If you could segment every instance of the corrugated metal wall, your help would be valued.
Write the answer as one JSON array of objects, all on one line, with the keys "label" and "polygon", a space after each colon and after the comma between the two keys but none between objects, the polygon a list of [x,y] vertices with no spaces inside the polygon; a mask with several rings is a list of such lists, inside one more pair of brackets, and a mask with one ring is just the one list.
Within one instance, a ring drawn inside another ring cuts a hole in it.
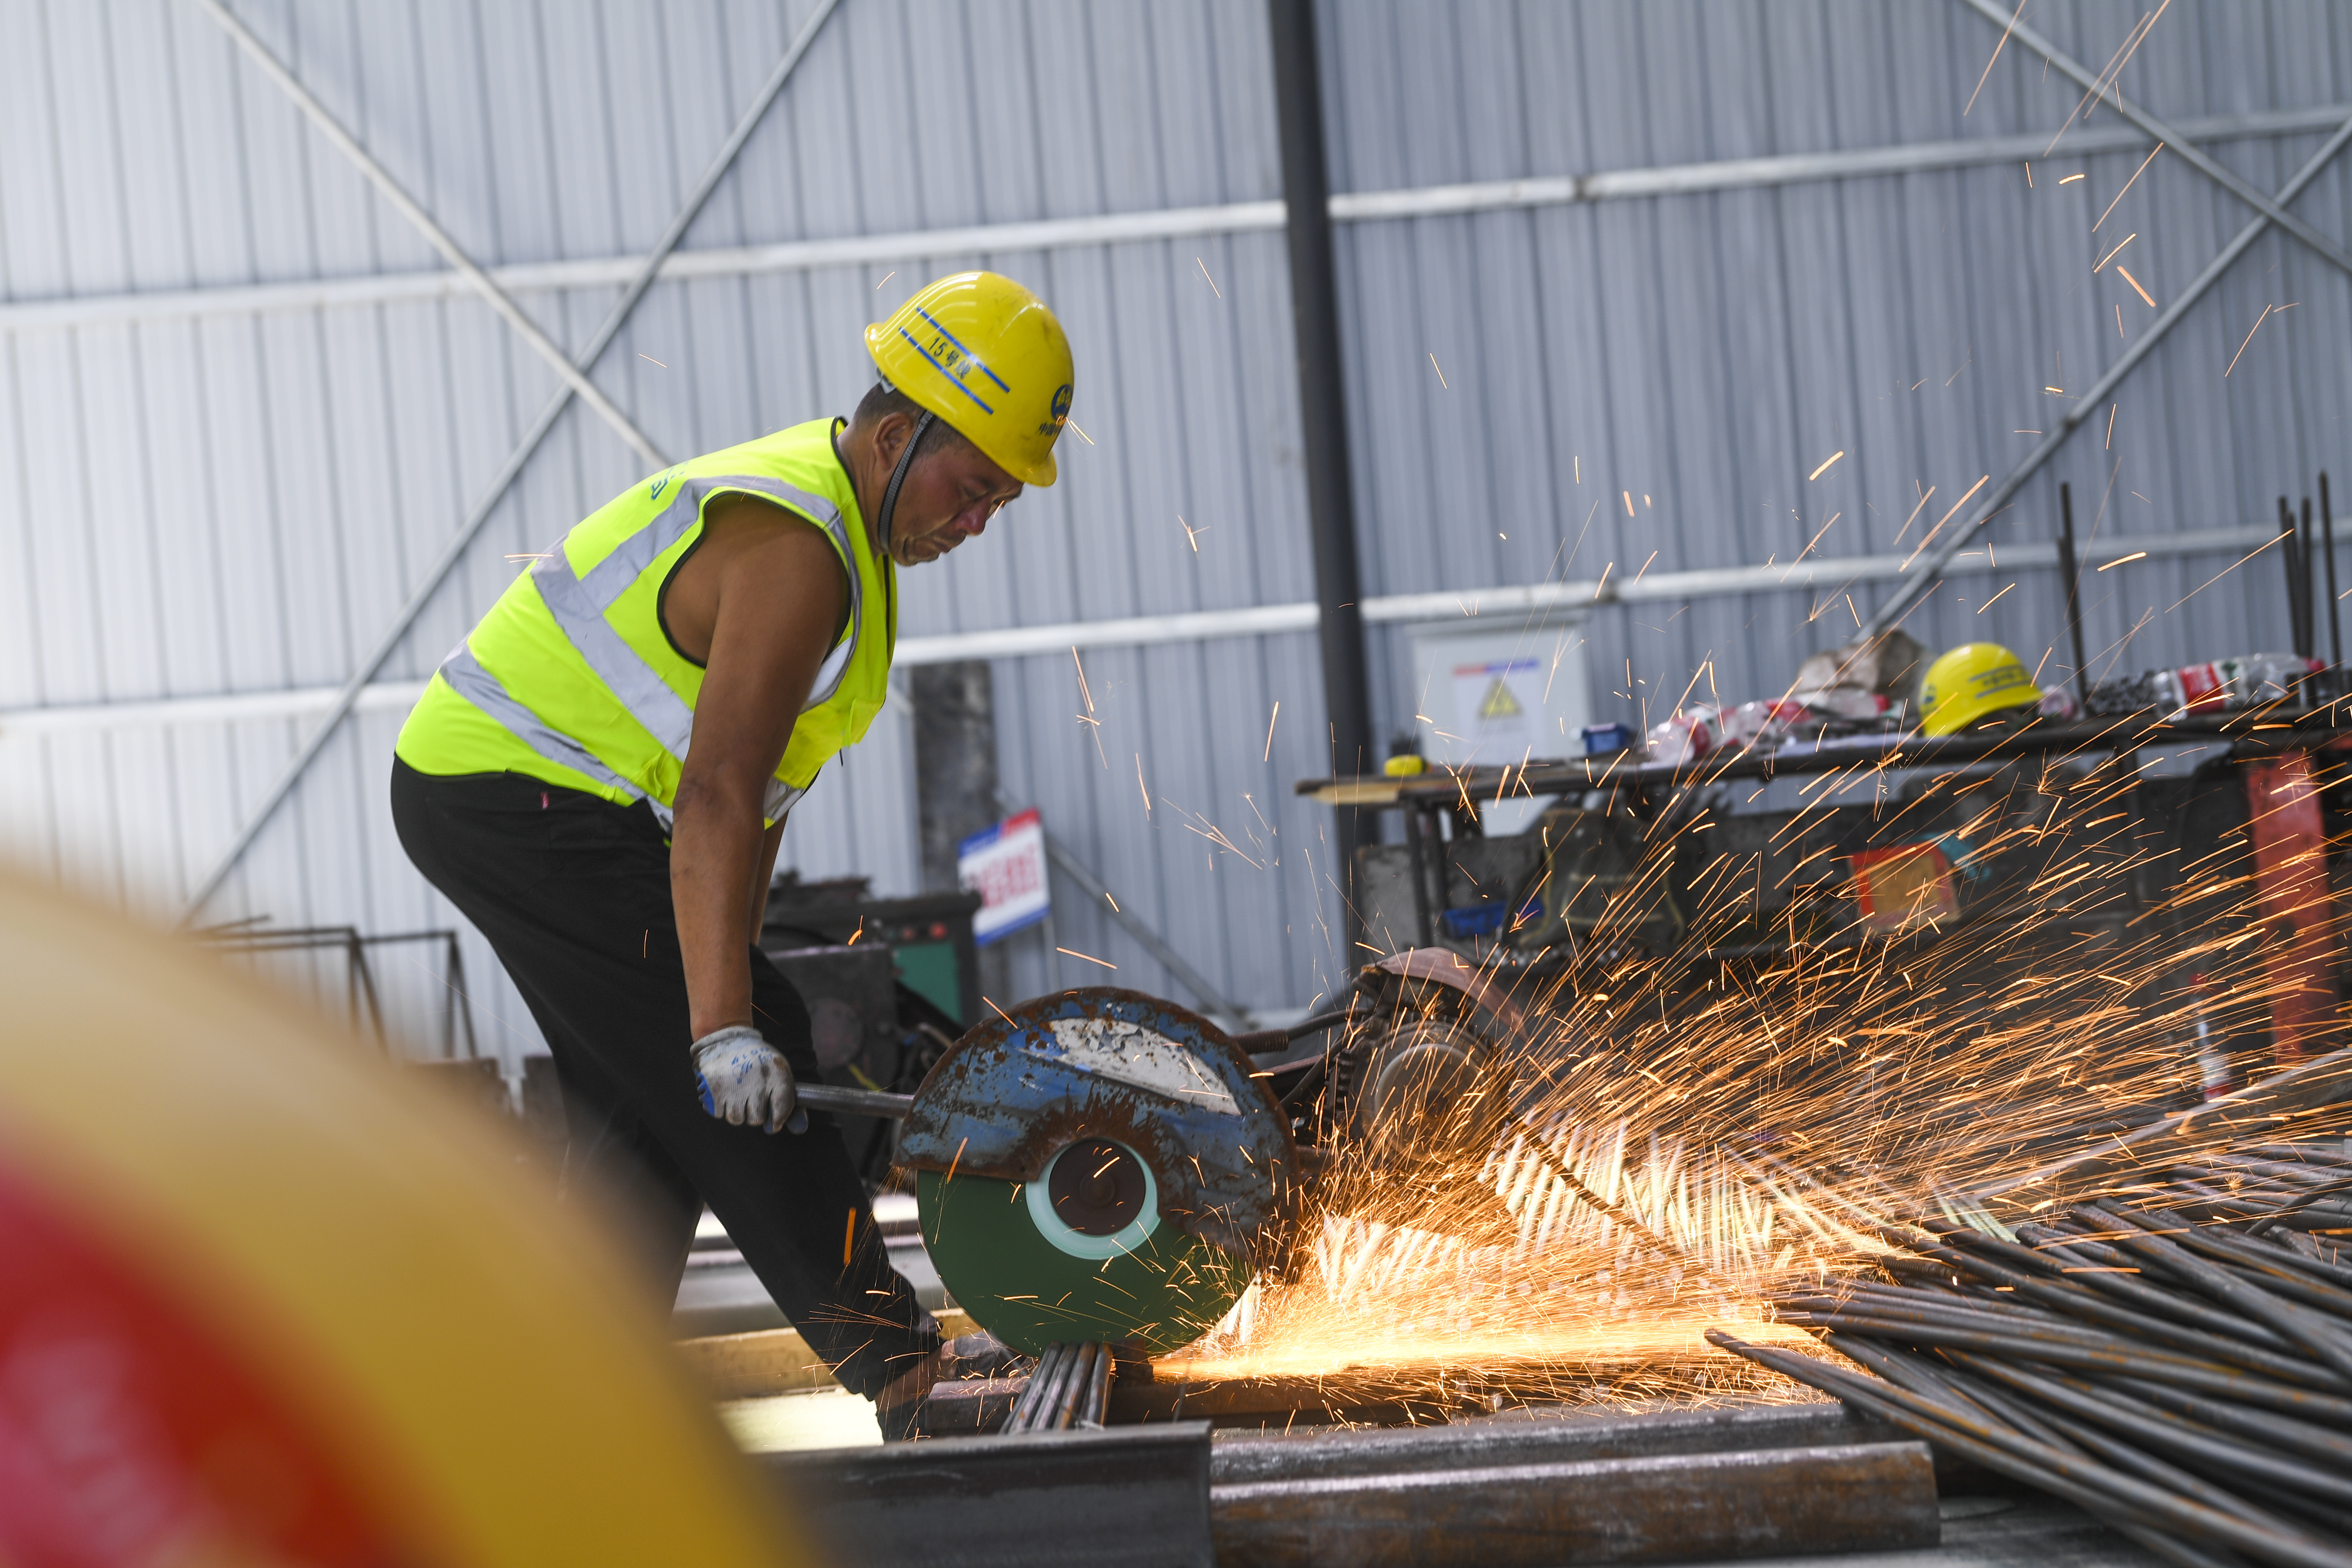
[{"label": "corrugated metal wall", "polygon": [[[1822,183],[1342,225],[1339,257],[1367,595],[1619,574],[1903,549],[1981,474],[2000,475],[2155,313],[2095,258],[2109,246],[2162,303],[2248,215],[2185,163],[2160,154],[2092,234],[2143,155],[2069,158],[2063,140],[2045,163]],[[484,306],[454,299],[0,333],[0,709],[330,685],[342,680],[555,384]],[[978,544],[906,580],[907,635],[1310,599],[1283,245],[1265,232],[657,285],[600,366],[598,381],[675,456],[850,406],[868,379],[857,329],[932,274],[982,261],[1029,281],[1064,314],[1080,362],[1063,485],[1024,499]],[[1262,5],[1039,0],[845,0],[687,240],[687,249],[1260,200],[1279,195]],[[1967,108],[1999,30],[1956,5],[1339,5],[1322,16],[1334,190],[1360,191],[2057,130],[2082,94],[2012,44]],[[236,9],[480,261],[622,256],[648,246],[805,12],[805,4],[236,3]],[[0,0],[0,302],[416,271],[433,256],[192,5]],[[1000,770],[1120,895],[1222,987],[1255,1006],[1303,1005],[1342,968],[1318,810],[1294,803],[1289,782],[1325,767],[1313,639],[1288,635],[1067,655],[997,662]],[[2347,477],[2347,280],[2294,241],[2263,239],[2115,400],[1993,527],[1995,541],[2047,538],[2062,478],[2099,540],[2263,520],[2271,497],[2332,461]],[[300,739],[300,719],[0,738],[0,834],[37,872],[168,914]],[[405,930],[451,920],[393,843],[381,791],[397,715],[364,714],[335,742],[214,907],[214,916]],[[2352,101],[2352,16],[2323,3],[2174,3],[2122,78],[2158,114],[2188,116]],[[1599,716],[1664,706],[1705,665],[1726,697],[1769,694],[1853,622],[1843,601],[1787,593],[1600,612],[1585,625]],[[385,675],[423,675],[532,551],[635,476],[637,459],[575,406]],[[2270,559],[2191,594],[2228,557],[2133,564],[2093,579],[2091,641],[2135,667],[2281,641]],[[903,713],[822,784],[788,831],[786,858],[814,876],[862,869],[892,892],[919,879]],[[1931,645],[1990,633],[2038,659],[2060,627],[2048,573],[1977,611],[2008,579],[1958,578],[1909,623]],[[1146,989],[1177,989],[1099,911],[1063,898],[1054,936]],[[2095,69],[2142,15],[2105,2],[2060,6],[2040,25]],[[478,943],[467,955],[487,1047],[530,1050],[530,1023]],[[2307,135],[2217,143],[2215,156],[2270,189],[2318,143]],[[1412,726],[1406,637],[1374,632],[1376,721]],[[584,340],[614,296],[587,288],[524,297],[560,342]],[[1110,975],[1022,938],[1016,989]],[[2347,172],[2335,169],[2296,204],[2320,230],[2345,235]],[[404,1019],[429,1019],[439,981],[420,964],[386,987]]]}]

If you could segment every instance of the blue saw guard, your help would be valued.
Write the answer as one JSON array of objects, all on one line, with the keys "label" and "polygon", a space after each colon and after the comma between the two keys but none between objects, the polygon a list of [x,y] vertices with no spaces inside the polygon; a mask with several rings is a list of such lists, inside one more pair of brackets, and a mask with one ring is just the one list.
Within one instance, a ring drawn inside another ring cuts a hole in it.
[{"label": "blue saw guard", "polygon": [[1152,1172],[1161,1218],[1238,1258],[1270,1262],[1293,1203],[1297,1162],[1287,1122],[1244,1054],[1208,1020],[1168,1001],[1118,988],[1087,988],[1034,999],[969,1031],[929,1072],[902,1126],[900,1159],[914,1169],[1029,1182],[1040,1179],[1053,1156],[1081,1137],[1109,1138],[1132,1149]]}]

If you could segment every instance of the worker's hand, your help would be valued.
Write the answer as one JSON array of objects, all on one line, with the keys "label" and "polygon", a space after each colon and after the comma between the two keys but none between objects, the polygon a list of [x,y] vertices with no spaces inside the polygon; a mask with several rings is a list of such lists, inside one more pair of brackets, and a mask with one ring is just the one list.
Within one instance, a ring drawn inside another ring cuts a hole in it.
[{"label": "worker's hand", "polygon": [[697,1069],[697,1086],[704,1111],[732,1124],[763,1126],[770,1134],[788,1128],[796,1133],[806,1130],[806,1113],[798,1108],[795,1079],[786,1060],[751,1026],[736,1025],[716,1030],[693,1043],[692,1051]]}]

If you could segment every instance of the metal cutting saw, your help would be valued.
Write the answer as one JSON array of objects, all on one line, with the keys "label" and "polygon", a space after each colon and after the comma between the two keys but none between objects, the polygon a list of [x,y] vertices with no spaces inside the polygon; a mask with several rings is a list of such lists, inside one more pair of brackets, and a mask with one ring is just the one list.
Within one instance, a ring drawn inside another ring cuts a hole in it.
[{"label": "metal cutting saw", "polygon": [[[808,1084],[801,1097],[812,1108],[901,1118],[896,1162],[913,1172],[924,1246],[953,1300],[1004,1343],[1034,1355],[1053,1343],[1107,1342],[1151,1357],[1193,1343],[1223,1318],[1254,1278],[1282,1267],[1311,1188],[1344,1160],[1358,1173],[1420,1176],[1501,1134],[1508,1111],[1505,1046],[1519,1024],[1517,1010],[1450,952],[1408,953],[1365,968],[1339,1008],[1286,1030],[1233,1036],[1181,1006],[1120,988],[1085,988],[1032,1000],[967,1032],[938,1061],[912,1096]],[[1295,1043],[1318,1034],[1328,1043],[1299,1051]]]}]

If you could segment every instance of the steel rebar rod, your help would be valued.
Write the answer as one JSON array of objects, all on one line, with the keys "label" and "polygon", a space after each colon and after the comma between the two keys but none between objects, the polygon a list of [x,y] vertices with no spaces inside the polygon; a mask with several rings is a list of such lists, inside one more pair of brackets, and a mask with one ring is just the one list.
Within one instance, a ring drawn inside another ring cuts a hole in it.
[{"label": "steel rebar rod", "polygon": [[[2282,1369],[2306,1369],[2309,1364],[2133,1309],[2081,1284],[2063,1282],[2011,1269],[1990,1260],[1925,1243],[1914,1243],[1948,1266],[2071,1317],[2098,1322],[2112,1329],[2194,1353],[2200,1352],[2276,1375]],[[2265,1344],[2284,1344],[2266,1330],[2259,1330]],[[2344,1392],[2352,1392],[2352,1381],[2340,1385]]]},{"label": "steel rebar rod", "polygon": [[[2098,1459],[2206,1504],[2259,1523],[2292,1526],[2288,1521],[2274,1520],[2263,1510],[2221,1486],[2098,1427],[2077,1411],[2050,1407],[2053,1404],[2031,1380],[2001,1375],[2013,1369],[1963,1357],[1955,1364],[1964,1371],[1988,1377],[2022,1398],[2039,1422]],[[1841,1337],[1840,1349],[1851,1349]]]},{"label": "steel rebar rod", "polygon": [[[2088,1453],[2022,1403],[1952,1368],[1920,1376],[1924,1383],[1939,1375],[1947,1387],[1968,1397],[1997,1419],[2063,1452]],[[2124,1535],[2181,1568],[2220,1568],[2242,1563],[2235,1553],[2210,1552],[2147,1526],[2124,1509],[2110,1507],[2085,1510]],[[1852,1356],[1864,1342],[1846,1340],[1839,1347]],[[1890,1363],[1896,1358],[1892,1353],[1881,1353]]]},{"label": "steel rebar rod", "polygon": [[[2087,1455],[2091,1450],[2054,1425],[2050,1413],[2034,1411],[2028,1404],[1959,1370],[1859,1338],[1839,1335],[1831,1341],[1838,1350],[1902,1385],[1949,1403],[1956,1397],[1969,1400],[1998,1420],[2062,1452]],[[2203,1565],[2237,1560],[2232,1556],[2218,1557],[2150,1529],[2123,1508],[2090,1506],[2088,1511],[2170,1561]],[[2066,1422],[2067,1430],[2102,1446],[2109,1440],[2079,1431],[2078,1424]],[[2243,1512],[2246,1505],[2232,1497],[2227,1511]]]},{"label": "steel rebar rod", "polygon": [[1116,1356],[1114,1348],[1106,1343],[1097,1346],[1098,1353],[1093,1367],[1088,1388],[1079,1406],[1076,1426],[1085,1429],[1100,1429],[1105,1426],[1109,1382],[1115,1369]]},{"label": "steel rebar rod", "polygon": [[1053,1430],[1067,1429],[1072,1426],[1092,1381],[1096,1364],[1103,1348],[1099,1342],[1089,1341],[1079,1343],[1072,1359],[1071,1370],[1056,1397],[1050,1424]]},{"label": "steel rebar rod", "polygon": [[2027,1336],[1945,1326],[1864,1314],[1785,1314],[1782,1321],[1806,1327],[1853,1333],[1904,1343],[1949,1349],[2029,1354],[2041,1361],[2095,1372],[2134,1375],[2352,1428],[2352,1401],[2215,1365],[2153,1355],[2134,1348],[2095,1349],[2063,1341],[2032,1339],[2029,1349],[2020,1342]]},{"label": "steel rebar rod", "polygon": [[1955,1364],[1997,1380],[2028,1396],[2059,1407],[2145,1445],[2163,1448],[2179,1457],[2292,1488],[2352,1506],[2352,1477],[2319,1469],[2266,1445],[2257,1447],[2187,1417],[2169,1415],[2116,1390],[2099,1388],[2063,1375],[2041,1376],[1996,1357],[1961,1352],[1953,1354]]},{"label": "steel rebar rod", "polygon": [[2108,1200],[2095,1200],[2095,1207],[2138,1228],[2139,1234],[2122,1242],[2126,1250],[2165,1260],[2208,1292],[2286,1337],[2342,1375],[2352,1378],[2352,1344],[2326,1315],[2288,1301],[2194,1254],[2167,1237],[2150,1233],[2159,1228],[2135,1211]]},{"label": "steel rebar rod", "polygon": [[1990,1469],[2094,1509],[2128,1506],[2203,1541],[2295,1568],[2352,1568],[2352,1552],[2299,1533],[2268,1528],[2174,1496],[2162,1490],[2053,1447],[1980,1422],[1964,1421],[1945,1406],[1885,1383],[1845,1373],[1812,1357],[1739,1340],[1719,1329],[1708,1329],[1705,1336],[1713,1344],[1838,1397]]},{"label": "steel rebar rod", "polygon": [[1041,1354],[1003,1430],[1009,1435],[1033,1429],[1038,1410],[1047,1399],[1052,1377],[1059,1369],[1070,1347],[1061,1342],[1048,1344]]},{"label": "steel rebar rod", "polygon": [[2101,1381],[2165,1409],[2253,1439],[2343,1467],[2346,1474],[2352,1475],[2352,1437],[2273,1412],[2252,1410],[2231,1402],[2191,1395],[2158,1383],[2125,1376],[2108,1376]]}]

